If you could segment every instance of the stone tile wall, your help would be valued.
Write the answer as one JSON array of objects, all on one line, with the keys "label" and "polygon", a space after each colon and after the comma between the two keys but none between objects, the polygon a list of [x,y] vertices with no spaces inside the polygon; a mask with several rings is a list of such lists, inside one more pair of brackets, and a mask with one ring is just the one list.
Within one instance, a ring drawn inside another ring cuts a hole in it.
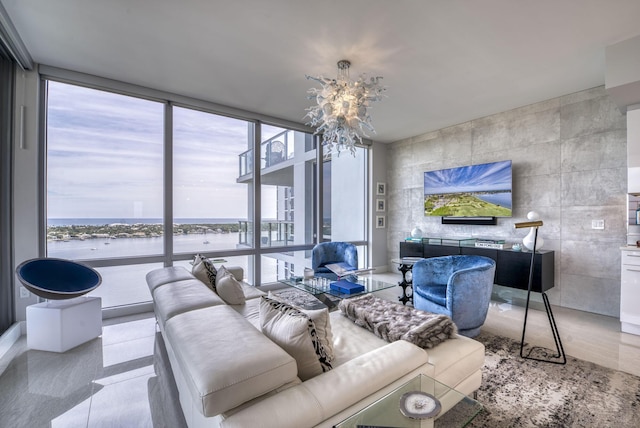
[{"label": "stone tile wall", "polygon": [[[626,118],[609,98],[603,86],[527,106],[392,143],[387,149],[388,185],[387,217],[388,227],[387,253],[389,260],[398,256],[399,244],[416,225],[420,227],[425,235],[443,237],[481,237],[503,239],[510,243],[521,242],[527,231],[514,229],[513,223],[525,220],[528,212],[535,209],[545,223],[539,232],[544,241],[544,248],[555,251],[555,286],[548,294],[553,304],[612,316],[619,316],[620,276],[620,247],[626,243],[627,224],[626,165]],[[439,217],[424,217],[423,212],[423,171],[505,160],[513,161],[513,218],[498,218],[498,226],[442,225]],[[605,219],[605,230],[592,230],[590,220]]]}]

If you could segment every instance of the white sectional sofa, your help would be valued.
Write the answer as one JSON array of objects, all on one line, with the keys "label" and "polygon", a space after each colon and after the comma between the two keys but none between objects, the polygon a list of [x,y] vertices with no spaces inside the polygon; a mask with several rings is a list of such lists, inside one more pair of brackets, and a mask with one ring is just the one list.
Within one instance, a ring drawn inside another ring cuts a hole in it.
[{"label": "white sectional sofa", "polygon": [[[302,382],[297,375],[296,360],[261,332],[258,319],[260,297],[266,294],[256,288],[242,282],[246,303],[231,306],[183,267],[169,267],[148,272],[147,280],[154,302],[156,318],[164,340],[179,393],[179,400],[189,427],[331,427],[418,374],[425,374],[466,394],[472,394],[481,384],[481,370],[484,360],[484,347],[481,343],[461,336],[448,340],[428,351],[402,340],[388,343],[350,321],[339,311],[331,312],[330,319],[335,355],[332,369]],[[242,280],[242,268],[230,269],[237,280]]]}]

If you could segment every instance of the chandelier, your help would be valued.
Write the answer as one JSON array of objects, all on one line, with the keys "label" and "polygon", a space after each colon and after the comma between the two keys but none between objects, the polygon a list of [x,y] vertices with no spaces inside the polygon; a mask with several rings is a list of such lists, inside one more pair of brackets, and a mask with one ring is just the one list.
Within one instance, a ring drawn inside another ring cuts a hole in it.
[{"label": "chandelier", "polygon": [[382,93],[386,88],[380,85],[379,81],[382,77],[372,77],[367,82],[364,74],[354,82],[349,79],[349,73],[350,61],[342,60],[337,63],[338,67],[337,79],[305,75],[307,79],[315,80],[321,84],[322,88],[312,88],[308,90],[308,98],[316,101],[317,105],[307,108],[307,113],[305,117],[309,117],[307,124],[317,128],[315,134],[322,134],[327,155],[335,151],[339,154],[343,150],[349,150],[355,157],[355,146],[356,142],[362,143],[362,137],[369,137],[366,132],[369,131],[375,133],[368,110],[371,103],[382,99]]}]

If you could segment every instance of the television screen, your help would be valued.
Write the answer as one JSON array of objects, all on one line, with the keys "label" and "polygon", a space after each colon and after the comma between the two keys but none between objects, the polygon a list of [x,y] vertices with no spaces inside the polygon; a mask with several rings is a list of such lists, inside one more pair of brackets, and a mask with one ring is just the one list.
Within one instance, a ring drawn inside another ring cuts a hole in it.
[{"label": "television screen", "polygon": [[424,172],[424,208],[425,216],[464,217],[512,217],[512,161],[504,161]]}]

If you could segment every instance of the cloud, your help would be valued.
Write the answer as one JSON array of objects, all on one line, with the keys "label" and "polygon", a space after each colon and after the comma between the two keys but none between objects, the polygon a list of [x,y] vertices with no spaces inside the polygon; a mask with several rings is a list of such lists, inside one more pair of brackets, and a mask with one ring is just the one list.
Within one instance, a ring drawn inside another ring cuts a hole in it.
[{"label": "cloud", "polygon": [[[116,218],[141,217],[158,218],[163,216],[163,158],[164,103],[55,82],[49,82],[47,121],[47,178],[48,218],[112,217]],[[239,155],[249,149],[249,123],[241,120],[174,106],[173,126],[174,190],[174,217],[247,218],[250,186],[236,181],[239,174]],[[275,193],[266,191],[267,200],[263,201],[263,212],[275,213]],[[276,127],[264,127],[263,135],[274,134],[284,131]]]}]

